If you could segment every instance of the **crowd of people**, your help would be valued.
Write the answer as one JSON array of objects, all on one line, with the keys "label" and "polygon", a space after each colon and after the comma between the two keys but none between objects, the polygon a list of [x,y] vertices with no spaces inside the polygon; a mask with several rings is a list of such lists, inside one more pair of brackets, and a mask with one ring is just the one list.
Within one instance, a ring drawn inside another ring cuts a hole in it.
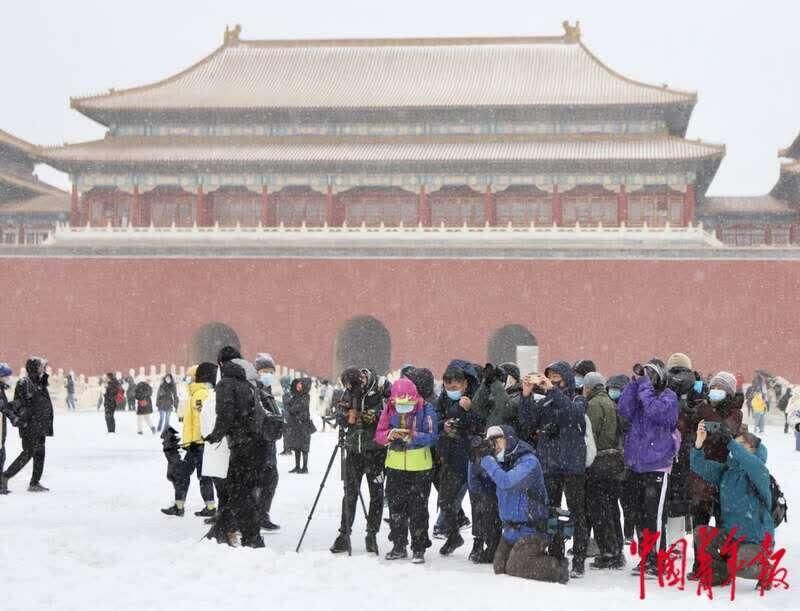
[{"label": "crowd of people", "polygon": [[[329,405],[322,422],[340,429],[344,455],[344,490],[339,531],[330,552],[348,553],[363,479],[369,492],[364,549],[378,555],[378,535],[387,505],[390,549],[384,558],[392,561],[411,557],[413,563],[423,564],[432,536],[444,540],[438,553],[447,557],[465,544],[463,529],[471,524],[462,507],[468,495],[471,508],[472,546],[468,556],[473,563],[493,564],[495,573],[560,583],[583,576],[589,556],[595,570],[617,570],[625,567],[624,545],[648,532],[662,535],[633,573],[657,574],[657,551],[667,548],[667,519],[681,518],[683,533],[693,532],[714,560],[715,582],[727,578],[725,541],[734,532],[753,548],[773,534],[783,515],[775,512],[775,486],[766,467],[766,444],[744,424],[743,409],[754,412],[757,432],[761,432],[762,387],[743,393],[734,375],[723,370],[707,378],[693,369],[689,356],[676,352],[664,362],[656,358],[633,366],[631,373],[604,377],[590,359],[553,362],[540,373],[524,374],[515,363],[478,365],[464,360],[452,360],[438,382],[431,370],[407,364],[393,383],[368,368],[346,368],[337,385],[318,386],[320,400]],[[278,530],[269,515],[278,483],[277,442],[283,438],[283,453],[294,454],[293,474],[307,474],[311,438],[316,429],[310,412],[311,378],[275,380],[275,361],[265,352],[248,362],[235,347],[225,346],[213,362],[198,363],[187,370],[188,398],[181,402],[173,375],[165,374],[155,393],[147,381],[121,381],[109,372],[104,382],[103,403],[108,432],[115,433],[115,412],[126,407],[137,412],[137,432],[161,433],[169,480],[174,488],[174,504],[161,511],[168,516],[182,517],[192,477],[196,477],[205,507],[197,513],[210,527],[206,537],[233,546],[264,547],[261,530]],[[53,413],[44,358],[30,358],[10,400],[6,395],[13,371],[0,363],[0,411],[2,415],[0,458],[0,494],[9,493],[8,483],[31,459],[35,465],[28,490],[41,493],[46,437],[53,435]],[[19,428],[23,451],[4,472],[7,420]],[[436,489],[438,515],[431,533],[428,507],[432,489]],[[789,415],[800,447],[800,409]],[[698,577],[700,551],[695,549],[690,579]],[[712,539],[700,534],[712,521],[718,532]],[[178,412],[180,432],[171,426],[170,413]],[[278,381],[283,391],[279,402],[271,391]],[[153,394],[160,421],[153,424]],[[570,562],[564,542],[572,538]]]}]

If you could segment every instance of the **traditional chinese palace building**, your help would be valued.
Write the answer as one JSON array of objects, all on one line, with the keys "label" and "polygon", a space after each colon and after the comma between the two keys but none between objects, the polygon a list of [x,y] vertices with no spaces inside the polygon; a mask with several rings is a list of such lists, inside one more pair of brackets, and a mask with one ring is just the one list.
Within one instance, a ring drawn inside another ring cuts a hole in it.
[{"label": "traditional chinese palace building", "polygon": [[[241,39],[239,27],[226,31],[222,46],[183,72],[149,85],[72,99],[72,108],[108,128],[103,140],[33,150],[35,159],[69,173],[72,183],[68,220],[40,248],[8,247],[5,254],[16,258],[4,281],[27,289],[7,294],[5,339],[15,363],[30,349],[77,371],[98,372],[158,363],[196,362],[224,342],[240,343],[246,354],[270,350],[283,363],[323,375],[335,374],[345,365],[370,365],[384,371],[410,361],[441,369],[453,356],[495,362],[517,358],[517,347],[538,347],[540,360],[593,358],[605,373],[627,372],[633,362],[682,350],[704,371],[726,368],[748,375],[757,367],[800,380],[800,318],[788,315],[800,300],[800,250],[798,244],[800,139],[785,150],[780,180],[768,195],[743,198],[705,197],[726,150],[720,145],[685,138],[696,94],[634,81],[605,66],[581,41],[579,28],[565,24],[565,34],[555,37],[250,41]],[[44,324],[26,325],[32,307]]]}]

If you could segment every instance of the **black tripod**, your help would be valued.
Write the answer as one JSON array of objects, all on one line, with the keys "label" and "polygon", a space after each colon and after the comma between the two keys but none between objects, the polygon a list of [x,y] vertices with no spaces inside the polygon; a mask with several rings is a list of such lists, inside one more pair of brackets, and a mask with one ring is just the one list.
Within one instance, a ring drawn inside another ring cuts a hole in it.
[{"label": "black tripod", "polygon": [[[343,482],[345,478],[346,468],[345,427],[340,425],[339,430],[339,435],[337,444],[334,448],[330,458],[324,475],[319,487],[319,490],[312,506],[302,533],[296,548],[298,554],[301,546],[306,534],[313,516],[322,492],[338,451],[341,451],[340,456],[340,462],[341,478]],[[359,487],[358,495],[366,520],[367,516],[367,510]],[[349,515],[343,515],[344,524],[350,524]],[[348,536],[348,555],[352,556],[352,551],[350,543],[350,539]],[[343,512],[347,513],[346,503],[343,503]]]}]

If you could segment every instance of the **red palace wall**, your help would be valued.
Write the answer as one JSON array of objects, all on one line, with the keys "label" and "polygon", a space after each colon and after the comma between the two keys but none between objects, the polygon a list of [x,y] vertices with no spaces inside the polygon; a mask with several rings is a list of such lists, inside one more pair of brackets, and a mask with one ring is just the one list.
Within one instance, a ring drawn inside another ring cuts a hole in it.
[{"label": "red palace wall", "polygon": [[463,357],[484,363],[490,334],[507,323],[526,326],[538,339],[541,364],[556,359],[594,358],[604,373],[629,372],[632,363],[657,355],[665,359],[673,351],[686,351],[704,373],[723,368],[749,376],[759,367],[800,382],[800,262],[760,261],[610,261],[542,260],[522,261],[388,260],[26,258],[14,259],[5,267],[1,357],[17,367],[29,353],[47,356],[53,367],[93,373],[159,363],[184,364],[191,335],[210,321],[226,323],[238,333],[246,357],[263,350],[272,352],[280,363],[321,375],[331,375],[336,332],[354,315],[372,315],[383,323],[392,336],[391,367],[411,362],[441,371],[450,357]]}]

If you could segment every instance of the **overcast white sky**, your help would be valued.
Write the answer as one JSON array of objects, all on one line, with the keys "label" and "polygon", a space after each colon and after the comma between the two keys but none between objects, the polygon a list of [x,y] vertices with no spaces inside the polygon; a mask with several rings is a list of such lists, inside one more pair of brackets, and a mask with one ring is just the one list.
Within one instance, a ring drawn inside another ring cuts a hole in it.
[{"label": "overcast white sky", "polygon": [[[481,0],[291,0],[114,0],[0,0],[2,87],[0,94],[0,127],[37,144],[54,144],[102,137],[104,129],[69,108],[68,97],[147,83],[168,76],[205,56],[220,44],[225,24],[242,23],[244,38],[432,36],[457,35],[560,35],[562,19],[580,19],[585,43],[609,66],[633,78],[699,92],[699,100],[689,128],[689,137],[727,144],[727,155],[709,193],[714,194],[754,194],[769,191],[778,173],[777,149],[790,144],[800,129],[800,80],[797,68],[800,51],[800,0],[671,0],[657,3],[640,0]],[[48,180],[57,180],[52,172],[39,172]]]}]

